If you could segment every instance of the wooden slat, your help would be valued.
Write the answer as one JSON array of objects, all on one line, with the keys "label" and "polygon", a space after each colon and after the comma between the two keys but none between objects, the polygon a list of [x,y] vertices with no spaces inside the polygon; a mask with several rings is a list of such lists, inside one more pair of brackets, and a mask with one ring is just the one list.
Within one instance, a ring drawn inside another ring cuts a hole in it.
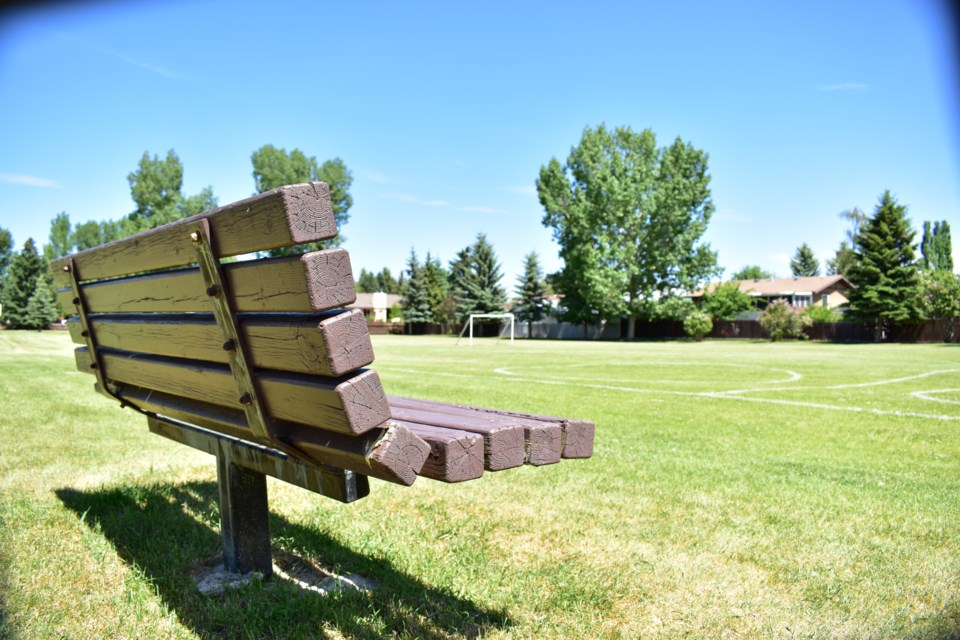
[{"label": "wooden slat", "polygon": [[[595,432],[595,425],[592,421],[537,414],[463,405],[415,399],[415,401],[426,406],[452,406],[479,412],[513,417],[561,425],[563,432],[562,458],[571,459],[580,459],[592,457]],[[388,396],[388,401],[392,404],[397,403],[401,405],[409,399],[396,396]]]},{"label": "wooden slat", "polygon": [[[375,429],[358,436],[348,436],[280,421],[275,424],[284,441],[302,453],[301,460],[308,463],[334,466],[387,481],[407,485],[412,483],[423,466],[429,452],[429,446],[404,427],[389,420],[382,429]],[[222,433],[244,440],[251,440],[243,411],[221,407],[196,400],[132,386],[125,386],[118,392],[123,401],[142,410],[155,413]]]},{"label": "wooden slat", "polygon": [[[358,434],[382,425],[390,416],[379,378],[373,370],[361,370],[347,378],[327,378],[275,372],[259,372],[255,374],[268,414],[274,418],[314,426],[341,433]],[[227,367],[210,363],[104,350],[100,354],[107,379],[113,382],[127,384],[181,396],[202,398],[206,402],[230,408],[242,408],[233,376]],[[78,370],[91,373],[92,358],[86,348],[78,348],[75,353]]]},{"label": "wooden slat", "polygon": [[524,432],[522,427],[516,424],[494,423],[490,421],[461,416],[454,416],[439,412],[391,406],[390,411],[395,419],[425,425],[455,429],[480,434],[484,439],[484,468],[492,472],[524,465],[526,457]]},{"label": "wooden slat", "polygon": [[[370,364],[374,358],[365,318],[361,310],[356,309],[316,315],[290,314],[240,315],[241,333],[255,367],[326,376],[340,376]],[[212,314],[122,314],[89,316],[98,347],[125,351],[227,364],[229,359],[221,335]],[[85,344],[80,323],[72,320],[68,324],[73,342]]]},{"label": "wooden slat", "polygon": [[402,414],[397,412],[413,410],[442,414],[453,419],[467,420],[473,423],[483,423],[491,425],[504,425],[518,427],[523,429],[527,464],[538,465],[552,464],[560,461],[562,450],[562,426],[555,422],[547,422],[509,415],[490,413],[459,405],[394,396],[388,396],[391,410],[395,417],[399,418]]},{"label": "wooden slat", "polygon": [[403,421],[397,421],[430,445],[430,453],[420,475],[436,480],[451,483],[466,481],[481,477],[484,470],[484,456],[483,437],[479,434]]},{"label": "wooden slat", "polygon": [[[195,253],[186,228],[202,219],[208,219],[217,257],[225,257],[332,238],[337,234],[328,185],[319,182],[286,186],[119,240],[72,255],[78,278],[82,280],[102,279],[140,272],[171,268],[195,262]],[[59,286],[67,286],[68,280],[62,270],[67,263],[67,258],[51,261]]]},{"label": "wooden slat", "polygon": [[[325,310],[349,305],[357,299],[348,252],[342,249],[331,249],[295,256],[230,263],[222,266],[233,310],[237,312],[305,312]],[[192,268],[86,284],[81,288],[88,313],[176,313],[211,312],[211,304],[199,269]],[[58,299],[63,309],[75,314],[72,290],[67,287],[58,290]]]}]

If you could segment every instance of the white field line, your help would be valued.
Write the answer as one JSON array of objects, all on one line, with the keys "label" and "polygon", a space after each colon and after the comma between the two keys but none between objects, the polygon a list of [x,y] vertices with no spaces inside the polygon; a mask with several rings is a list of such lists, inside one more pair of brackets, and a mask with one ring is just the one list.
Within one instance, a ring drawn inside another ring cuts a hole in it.
[{"label": "white field line", "polygon": [[960,405],[960,400],[956,400],[934,397],[933,396],[937,394],[950,393],[956,393],[960,392],[960,389],[956,388],[952,389],[943,389],[937,390],[917,391],[912,393],[911,395],[919,399],[924,400],[948,404],[953,404]]},{"label": "white field line", "polygon": [[[572,382],[563,379],[535,378],[524,377],[513,372],[505,373],[503,369],[496,369],[494,372],[509,376],[510,381],[556,386],[568,386],[629,393],[707,398],[721,400],[732,400],[786,406],[792,406],[844,412],[865,413],[874,415],[908,417],[945,421],[960,421],[960,416],[955,416],[894,410],[888,410],[801,401],[731,395],[731,392],[696,392],[644,389],[632,387],[592,383]],[[483,374],[435,372],[413,369],[397,369],[392,370],[416,374],[463,378],[476,378]],[[832,387],[823,387],[820,389],[845,388],[846,384]],[[913,379],[934,374],[925,374],[899,380]],[[949,373],[957,370],[949,370],[935,373]],[[784,390],[794,390],[799,388],[792,387]]]}]

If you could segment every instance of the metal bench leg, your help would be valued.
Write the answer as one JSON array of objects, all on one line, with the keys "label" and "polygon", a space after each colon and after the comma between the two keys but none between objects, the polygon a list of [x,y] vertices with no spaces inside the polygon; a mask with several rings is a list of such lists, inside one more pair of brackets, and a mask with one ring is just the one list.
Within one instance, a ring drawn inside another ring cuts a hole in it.
[{"label": "metal bench leg", "polygon": [[240,573],[255,571],[261,572],[265,578],[272,575],[272,566],[266,481],[264,474],[241,467],[231,462],[229,456],[216,455],[220,501],[221,527],[225,567],[229,571]]}]

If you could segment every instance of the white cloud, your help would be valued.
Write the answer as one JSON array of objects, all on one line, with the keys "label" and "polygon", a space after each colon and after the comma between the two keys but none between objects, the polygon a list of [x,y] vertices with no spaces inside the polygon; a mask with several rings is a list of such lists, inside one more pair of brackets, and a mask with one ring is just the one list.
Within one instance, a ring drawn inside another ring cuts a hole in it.
[{"label": "white cloud", "polygon": [[410,194],[402,193],[390,193],[382,196],[383,198],[416,205],[435,207],[447,206],[450,204],[448,201],[436,199],[429,200],[420,198]]},{"label": "white cloud", "polygon": [[483,213],[488,214],[504,214],[508,212],[506,210],[497,208],[480,206],[465,206],[460,208],[460,210],[467,212]]},{"label": "white cloud", "polygon": [[367,169],[359,169],[359,173],[366,179],[372,182],[380,184],[395,184],[397,181],[383,173],[375,170]]},{"label": "white cloud", "polygon": [[153,73],[167,78],[179,80],[185,80],[186,78],[179,74],[162,66],[152,64],[138,60],[120,52],[87,42],[71,36],[61,34],[61,37],[74,43],[114,58],[134,66],[144,69]]},{"label": "white cloud", "polygon": [[59,183],[54,180],[40,177],[23,174],[5,174],[0,174],[0,181],[12,184],[35,187],[48,188],[64,188]]},{"label": "white cloud", "polygon": [[834,84],[818,85],[817,90],[823,92],[836,92],[845,91],[862,92],[870,89],[870,85],[862,83],[838,83]]}]

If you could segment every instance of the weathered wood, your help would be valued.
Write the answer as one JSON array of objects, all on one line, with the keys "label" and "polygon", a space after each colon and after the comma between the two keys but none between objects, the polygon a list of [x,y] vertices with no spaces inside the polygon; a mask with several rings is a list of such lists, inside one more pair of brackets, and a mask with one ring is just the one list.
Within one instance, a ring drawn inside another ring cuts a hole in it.
[{"label": "weathered wood", "polygon": [[[223,264],[223,270],[233,312],[305,312],[326,310],[346,306],[357,300],[349,254],[343,249],[331,249],[294,256]],[[84,284],[81,289],[88,313],[206,313],[212,310],[201,273],[196,267],[151,274]],[[57,291],[58,299],[64,310],[74,314],[74,294],[68,286]],[[60,280],[64,278],[64,272],[59,271]]]},{"label": "weathered wood", "polygon": [[[139,272],[170,268],[196,262],[188,233],[184,233],[184,227],[202,219],[209,220],[217,257],[225,257],[333,238],[337,233],[328,185],[319,182],[286,186],[88,250],[72,255],[79,279],[90,280],[114,277]],[[67,285],[62,272],[67,260],[61,259],[50,262],[61,286]]]},{"label": "weathered wood", "polygon": [[[383,429],[375,429],[358,436],[349,436],[293,423],[278,421],[273,425],[286,443],[302,454],[298,460],[311,465],[328,465],[394,483],[408,485],[412,483],[423,466],[429,453],[429,445],[414,435],[404,426],[392,420],[385,422]],[[124,386],[117,392],[124,402],[141,410],[161,415],[240,439],[250,441],[250,435],[243,412],[196,400],[132,386]]]},{"label": "weathered wood", "polygon": [[[374,358],[365,318],[361,310],[355,309],[321,314],[256,314],[239,316],[241,332],[255,367],[325,376],[340,376],[370,364]],[[228,364],[228,354],[223,348],[220,332],[211,314],[120,314],[91,316],[90,321],[98,345],[103,348]],[[73,342],[85,345],[81,324],[72,320],[68,324]]]},{"label": "weathered wood", "polygon": [[[276,419],[318,426],[326,430],[350,434],[359,434],[382,425],[390,416],[380,380],[374,370],[359,370],[347,378],[329,378],[260,370],[255,374],[268,415]],[[186,397],[199,397],[210,403],[231,408],[241,408],[242,404],[231,372],[226,366],[200,361],[184,360],[133,353],[99,350],[108,381],[137,386]],[[92,359],[86,347],[74,351],[78,370],[92,373]]]},{"label": "weathered wood", "polygon": [[307,464],[283,452],[186,423],[148,415],[148,426],[151,432],[218,457],[224,457],[239,465],[344,503],[350,503],[369,495],[369,483],[366,476],[349,470],[323,465]]},{"label": "weathered wood", "polygon": [[420,473],[421,476],[450,483],[460,482],[481,477],[484,470],[484,453],[483,438],[480,434],[404,421],[397,421],[430,445],[430,454]]},{"label": "weathered wood", "polygon": [[465,431],[480,434],[484,440],[484,469],[491,471],[498,471],[523,465],[526,459],[524,429],[518,424],[494,423],[488,420],[477,419],[466,416],[457,416],[435,411],[416,409],[391,405],[390,410],[394,418],[398,420]]},{"label": "weathered wood", "polygon": [[[592,421],[529,413],[430,401],[417,399],[416,402],[426,406],[457,407],[479,412],[508,416],[548,423],[561,425],[563,432],[562,458],[571,459],[580,459],[592,457],[595,432],[595,425]],[[402,404],[406,399],[396,396],[388,396],[388,401],[392,404],[396,402]]]},{"label": "weathered wood", "polygon": [[505,415],[479,411],[473,408],[438,402],[424,401],[396,396],[388,396],[391,410],[395,417],[399,417],[398,410],[417,410],[442,414],[455,419],[468,420],[472,423],[486,423],[492,426],[502,425],[519,427],[523,430],[525,445],[525,463],[537,466],[559,462],[561,458],[562,446],[562,426],[555,422],[546,422],[510,415]]}]

